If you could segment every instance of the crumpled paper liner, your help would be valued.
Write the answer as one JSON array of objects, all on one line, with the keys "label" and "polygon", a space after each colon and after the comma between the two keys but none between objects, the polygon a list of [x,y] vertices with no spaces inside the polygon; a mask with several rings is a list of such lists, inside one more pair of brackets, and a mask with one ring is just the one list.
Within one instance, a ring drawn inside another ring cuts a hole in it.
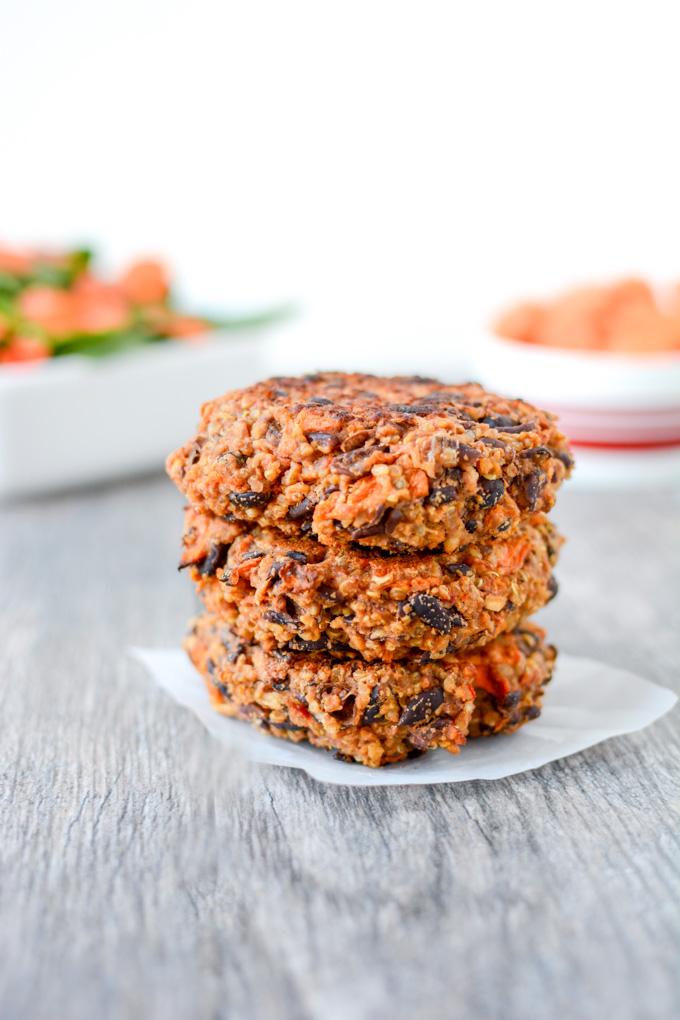
[{"label": "crumpled paper liner", "polygon": [[547,690],[541,716],[513,734],[472,740],[456,756],[437,749],[418,758],[377,769],[338,761],[330,753],[303,743],[297,745],[257,731],[245,722],[220,716],[212,707],[204,684],[184,653],[178,649],[135,649],[131,650],[133,656],[144,665],[156,683],[178,703],[193,712],[213,736],[254,762],[302,769],[315,779],[327,783],[361,786],[414,785],[500,779],[537,768],[580,751],[612,737],[641,730],[669,711],[678,699],[673,692],[626,671],[589,659],[560,654],[553,678]]}]

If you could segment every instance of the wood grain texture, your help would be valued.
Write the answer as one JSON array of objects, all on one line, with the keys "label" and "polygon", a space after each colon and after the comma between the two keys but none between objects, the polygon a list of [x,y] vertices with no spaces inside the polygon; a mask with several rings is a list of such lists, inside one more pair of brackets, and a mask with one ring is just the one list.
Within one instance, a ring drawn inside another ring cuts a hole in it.
[{"label": "wood grain texture", "polygon": [[[678,956],[680,949],[680,714],[677,710],[643,733],[611,741],[536,772],[501,781],[423,788],[358,789],[323,786],[294,771],[243,765],[208,737],[195,720],[162,696],[123,652],[129,644],[163,645],[178,641],[193,602],[188,581],[175,573],[181,506],[167,481],[156,479],[8,507],[0,515],[1,554],[0,733],[0,1014],[4,1020],[47,1020],[229,1018],[304,1020],[426,1020],[437,1017],[515,1020],[671,1018],[680,1015]],[[680,502],[668,494],[609,496],[565,492],[555,517],[570,537],[558,571],[562,594],[543,615],[556,643],[570,652],[595,656],[680,688]]]}]

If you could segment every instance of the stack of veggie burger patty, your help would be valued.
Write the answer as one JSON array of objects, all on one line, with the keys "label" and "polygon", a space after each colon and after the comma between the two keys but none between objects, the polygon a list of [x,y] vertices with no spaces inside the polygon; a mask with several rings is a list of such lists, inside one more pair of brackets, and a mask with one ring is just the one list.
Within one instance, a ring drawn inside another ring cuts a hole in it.
[{"label": "stack of veggie burger patty", "polygon": [[552,571],[562,540],[546,515],[572,466],[570,451],[552,416],[523,402],[495,396],[474,383],[454,386],[419,377],[383,378],[361,374],[321,373],[300,378],[274,378],[204,404],[197,435],[168,458],[168,473],[187,498],[180,568],[189,569],[205,610],[191,625],[185,647],[208,687],[215,708],[283,738],[333,750],[340,758],[378,767],[440,747],[456,754],[468,737],[511,731],[537,716],[556,655],[541,629],[526,620],[557,593]]}]

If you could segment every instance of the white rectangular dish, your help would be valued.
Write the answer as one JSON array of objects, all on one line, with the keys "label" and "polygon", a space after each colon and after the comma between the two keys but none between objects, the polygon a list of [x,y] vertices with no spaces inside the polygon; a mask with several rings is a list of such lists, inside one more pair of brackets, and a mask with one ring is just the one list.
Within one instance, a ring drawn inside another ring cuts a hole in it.
[{"label": "white rectangular dish", "polygon": [[94,359],[74,356],[33,365],[3,366],[0,372],[0,498],[15,497],[92,483],[161,468],[168,453],[194,432],[201,403],[228,389],[250,384],[265,374],[263,330],[242,332],[214,333],[201,342],[162,342],[123,355]]}]

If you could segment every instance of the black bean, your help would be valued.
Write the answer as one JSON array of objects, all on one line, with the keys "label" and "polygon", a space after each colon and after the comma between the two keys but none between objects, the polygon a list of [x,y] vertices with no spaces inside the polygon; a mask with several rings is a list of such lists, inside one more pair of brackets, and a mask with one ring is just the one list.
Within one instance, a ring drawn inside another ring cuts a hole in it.
[{"label": "black bean", "polygon": [[444,505],[455,501],[458,494],[458,486],[442,486],[431,491],[427,499],[427,503],[434,506]]},{"label": "black bean", "polygon": [[470,574],[473,572],[471,567],[465,563],[450,563],[445,566],[446,571],[453,575],[465,574],[464,575]]},{"label": "black bean", "polygon": [[268,610],[263,613],[263,618],[267,621],[287,628],[294,629],[297,627],[297,623],[292,617],[287,614],[273,610]]},{"label": "black bean", "polygon": [[534,421],[524,423],[520,423],[513,427],[507,427],[500,430],[509,433],[518,434],[533,431],[536,429],[536,422]]},{"label": "black bean", "polygon": [[384,523],[386,518],[390,511],[383,505],[378,507],[373,521],[350,531],[350,535],[352,539],[356,539],[368,537],[377,534],[382,534],[384,530]]},{"label": "black bean", "polygon": [[541,715],[541,709],[537,706],[529,706],[525,713],[525,720],[533,720],[537,718]]},{"label": "black bean", "polygon": [[558,583],[554,575],[551,575],[548,581],[547,587],[550,594],[549,601],[550,601],[558,594],[559,587]]},{"label": "black bean", "polygon": [[293,550],[286,553],[287,558],[294,560],[296,562],[303,564],[307,564],[308,560],[307,556],[303,551]]},{"label": "black bean", "polygon": [[351,756],[339,751],[335,751],[333,754],[333,759],[346,763],[354,763],[355,759]]},{"label": "black bean", "polygon": [[227,685],[220,681],[213,679],[213,685],[216,689],[222,696],[226,700],[231,700],[231,693],[229,688]]},{"label": "black bean", "polygon": [[331,464],[331,469],[337,473],[347,475],[351,477],[356,478],[365,473],[366,462],[376,451],[383,452],[387,450],[387,447],[381,446],[363,446],[350,450],[335,457]]},{"label": "black bean", "polygon": [[521,697],[521,690],[512,691],[505,696],[502,703],[504,708],[511,708],[517,705]]},{"label": "black bean", "polygon": [[522,485],[524,500],[526,504],[526,508],[533,511],[537,506],[543,490],[547,482],[547,476],[541,471],[532,471],[524,480]]},{"label": "black bean", "polygon": [[210,546],[209,552],[200,568],[200,573],[204,576],[210,576],[216,573],[217,569],[224,567],[226,563],[229,549],[229,545],[219,543],[215,543]]},{"label": "black bean", "polygon": [[439,633],[448,634],[455,627],[461,627],[465,625],[465,620],[454,608],[450,609],[444,606],[437,597],[424,593],[417,593],[409,598],[406,604],[416,616]]},{"label": "black bean", "polygon": [[317,405],[321,406],[334,404],[332,400],[328,398],[319,396],[315,396],[308,399],[305,406],[310,406]]},{"label": "black bean", "polygon": [[273,690],[281,691],[288,690],[289,686],[289,682],[286,680],[281,681],[276,681],[272,683]]},{"label": "black bean", "polygon": [[267,725],[273,728],[280,729],[286,731],[301,731],[305,729],[304,727],[294,724],[290,722],[274,722],[271,720],[267,720]]},{"label": "black bean", "polygon": [[508,444],[502,440],[489,436],[480,437],[480,442],[487,446],[495,448],[506,449]]},{"label": "black bean", "polygon": [[436,709],[443,703],[445,695],[442,687],[433,687],[422,691],[410,699],[398,721],[398,725],[411,725],[424,720],[433,714]]},{"label": "black bean", "polygon": [[536,422],[519,422],[514,418],[504,415],[487,415],[481,419],[481,423],[487,424],[494,429],[508,433],[520,433],[534,430],[536,426]]},{"label": "black bean", "polygon": [[244,492],[230,492],[229,497],[230,501],[240,507],[245,508],[258,508],[264,506],[270,501],[271,497],[269,493],[249,491]]},{"label": "black bean", "polygon": [[371,691],[369,701],[362,716],[361,723],[363,725],[369,724],[379,719],[381,714],[380,695],[380,685],[375,685]]},{"label": "black bean", "polygon": [[220,515],[220,519],[232,523],[237,521],[239,519],[231,512],[223,515]]},{"label": "black bean", "polygon": [[514,426],[518,424],[517,420],[509,416],[503,415],[494,415],[490,414],[481,418],[481,422],[497,429],[501,429]]},{"label": "black bean", "polygon": [[241,562],[244,562],[260,558],[265,554],[258,550],[252,550],[245,553],[241,558]]},{"label": "black bean", "polygon": [[506,520],[501,523],[497,529],[497,533],[502,533],[506,531],[510,528],[511,524],[511,520]]},{"label": "black bean", "polygon": [[469,519],[465,524],[465,528],[467,532],[472,534],[476,532],[480,523],[474,519]]},{"label": "black bean", "polygon": [[299,637],[293,637],[288,641],[286,646],[289,650],[309,653],[321,651],[327,649],[327,639],[323,637],[315,641],[306,640]]},{"label": "black bean", "polygon": [[574,459],[568,452],[564,451],[554,451],[553,449],[552,453],[555,457],[561,461],[567,470],[571,470],[574,465]]},{"label": "black bean", "polygon": [[334,433],[324,432],[309,432],[305,434],[307,439],[310,443],[314,443],[321,448],[323,452],[330,452],[338,446],[340,441],[338,435]]},{"label": "black bean", "polygon": [[301,519],[312,516],[314,512],[314,504],[306,496],[302,500],[288,509],[287,514],[288,519],[293,520]]},{"label": "black bean", "polygon": [[340,491],[339,486],[335,485],[329,485],[323,492],[323,496],[326,497],[336,492]]},{"label": "black bean", "polygon": [[353,539],[362,539],[383,533],[381,522],[360,527],[353,530],[350,533]]},{"label": "black bean", "polygon": [[379,519],[371,523],[354,529],[350,531],[351,538],[354,540],[365,538],[384,533],[383,522],[383,517],[386,515],[384,510],[380,515]]},{"label": "black bean", "polygon": [[363,428],[345,434],[341,444],[342,451],[346,453],[355,451],[359,449],[368,449],[372,448],[370,442],[372,437],[372,433],[369,429]]},{"label": "black bean", "polygon": [[391,404],[387,406],[388,410],[398,413],[422,416],[438,412],[438,408],[430,404],[414,404],[410,405],[404,404]]},{"label": "black bean", "polygon": [[481,477],[479,483],[479,485],[484,495],[481,504],[482,509],[488,509],[494,507],[502,498],[505,492],[505,486],[502,479],[489,479]]},{"label": "black bean", "polygon": [[482,452],[476,448],[460,441],[456,441],[451,444],[458,450],[458,459],[472,463],[477,462],[482,456]]},{"label": "black bean", "polygon": [[399,524],[404,518],[404,514],[397,508],[388,509],[383,522],[383,527],[384,531],[387,535],[391,535]]},{"label": "black bean", "polygon": [[539,446],[523,451],[520,456],[525,459],[540,460],[550,459],[553,455],[553,452],[547,446]]},{"label": "black bean", "polygon": [[190,567],[199,567],[205,561],[205,557],[201,555],[195,559],[185,562],[181,562],[176,569],[180,572]]}]

